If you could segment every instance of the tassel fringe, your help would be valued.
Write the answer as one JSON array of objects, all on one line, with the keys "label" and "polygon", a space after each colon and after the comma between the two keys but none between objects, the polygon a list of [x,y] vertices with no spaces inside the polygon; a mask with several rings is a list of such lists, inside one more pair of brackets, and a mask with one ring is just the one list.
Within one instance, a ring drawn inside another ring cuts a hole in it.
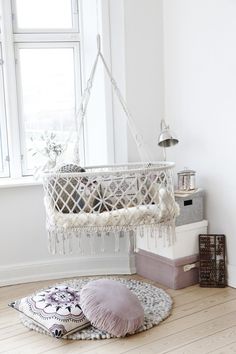
[{"label": "tassel fringe", "polygon": [[128,227],[130,226],[119,228],[118,226],[110,228],[110,226],[106,228],[103,227],[101,231],[97,232],[94,228],[85,229],[81,228],[74,228],[70,229],[66,228],[57,228],[48,226],[48,246],[50,254],[71,254],[75,250],[81,255],[89,253],[92,255],[101,254],[105,252],[106,244],[106,237],[114,237],[114,253],[120,252],[121,248],[121,238],[127,238],[128,240],[129,253],[137,252],[136,242],[137,238],[147,237],[147,244],[149,244],[149,240],[154,239],[156,246],[158,238],[162,238],[164,247],[171,246],[176,241],[175,226],[175,218],[164,223],[147,225],[142,225],[135,227]]}]

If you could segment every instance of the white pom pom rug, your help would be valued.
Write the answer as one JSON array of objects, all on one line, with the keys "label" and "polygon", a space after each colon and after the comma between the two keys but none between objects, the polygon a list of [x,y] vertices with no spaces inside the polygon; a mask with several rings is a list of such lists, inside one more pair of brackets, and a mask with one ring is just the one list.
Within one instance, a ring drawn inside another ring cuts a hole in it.
[{"label": "white pom pom rug", "polygon": [[[127,279],[114,277],[107,277],[107,278],[116,280],[127,286],[133,293],[137,295],[144,309],[145,317],[143,326],[138,329],[137,333],[147,330],[158,324],[169,316],[172,308],[172,300],[170,296],[162,289],[156,287],[147,283],[131,279]],[[92,326],[67,336],[68,339],[79,340],[83,340],[106,339],[114,337],[108,333],[95,328]],[[90,281],[99,278],[92,278],[78,279],[68,280],[60,284],[67,285],[76,289],[80,290],[86,283]],[[49,333],[40,328],[36,325],[28,318],[22,316],[21,319],[22,323],[27,327],[40,333],[48,334]]]}]

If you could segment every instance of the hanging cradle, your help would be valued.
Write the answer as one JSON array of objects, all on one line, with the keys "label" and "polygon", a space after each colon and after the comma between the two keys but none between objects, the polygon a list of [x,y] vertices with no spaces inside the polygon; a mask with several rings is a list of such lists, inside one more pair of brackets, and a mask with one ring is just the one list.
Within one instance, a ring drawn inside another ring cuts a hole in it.
[{"label": "hanging cradle", "polygon": [[[77,164],[66,165],[55,171],[44,173],[43,180],[45,199],[46,215],[47,219],[46,224],[48,234],[50,250],[53,253],[57,252],[64,253],[72,251],[72,238],[78,239],[78,248],[81,253],[81,238],[88,237],[91,241],[96,233],[102,240],[101,252],[104,248],[104,240],[107,235],[113,234],[117,239],[115,250],[119,250],[119,238],[127,234],[130,241],[130,247],[135,248],[134,236],[138,234],[142,236],[147,232],[153,237],[162,237],[168,240],[169,245],[174,241],[175,229],[175,218],[178,214],[178,207],[174,200],[173,181],[173,171],[174,163],[167,162],[141,163],[92,167],[80,168],[78,164],[79,160],[78,141],[77,142],[75,152]],[[115,92],[127,118],[127,122],[142,157],[142,137],[137,133],[133,121],[126,104],[100,50],[100,40],[98,36],[98,52],[85,90],[81,102],[77,122],[78,140],[82,128],[99,57],[101,59]]]}]

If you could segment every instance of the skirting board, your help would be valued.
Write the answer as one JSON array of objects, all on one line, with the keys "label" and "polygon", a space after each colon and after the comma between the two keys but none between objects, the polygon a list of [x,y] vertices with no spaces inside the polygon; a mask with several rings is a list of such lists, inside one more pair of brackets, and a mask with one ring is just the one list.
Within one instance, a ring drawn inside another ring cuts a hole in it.
[{"label": "skirting board", "polygon": [[102,275],[121,274],[135,274],[136,272],[134,255],[119,255],[104,255],[85,257],[75,257],[63,259],[59,259],[42,262],[26,263],[7,266],[0,266],[0,286],[4,286],[8,285],[46,280],[82,276]]}]

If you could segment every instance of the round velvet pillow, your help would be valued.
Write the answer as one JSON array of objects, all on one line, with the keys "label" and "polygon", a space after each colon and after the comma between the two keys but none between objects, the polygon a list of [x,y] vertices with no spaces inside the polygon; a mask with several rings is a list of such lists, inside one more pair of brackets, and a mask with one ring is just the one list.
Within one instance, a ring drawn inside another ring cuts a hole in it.
[{"label": "round velvet pillow", "polygon": [[100,280],[91,281],[83,287],[80,293],[80,305],[83,312],[87,319],[91,322],[93,326],[101,330],[103,330],[117,337],[124,336],[129,333],[133,333],[144,323],[144,310],[138,298],[124,285],[117,281],[106,279],[98,279]]}]

